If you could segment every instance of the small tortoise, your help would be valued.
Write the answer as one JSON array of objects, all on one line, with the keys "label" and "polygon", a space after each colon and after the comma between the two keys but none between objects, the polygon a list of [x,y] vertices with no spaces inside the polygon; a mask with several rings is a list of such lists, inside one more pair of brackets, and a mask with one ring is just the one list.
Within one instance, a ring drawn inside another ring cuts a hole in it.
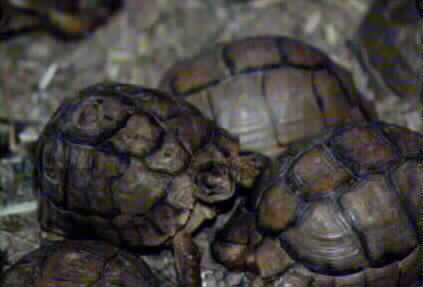
[{"label": "small tortoise", "polygon": [[215,120],[221,126],[240,138],[241,149],[259,151],[267,155],[276,155],[290,142],[319,132],[322,127],[341,123],[353,118],[375,119],[373,107],[358,94],[350,75],[347,71],[330,60],[327,55],[315,48],[302,42],[285,37],[263,36],[243,39],[224,44],[220,44],[202,53],[196,57],[184,60],[171,67],[160,82],[160,88],[169,92],[174,96],[183,98],[195,105],[207,116]]},{"label": "small tortoise", "polygon": [[0,286],[5,287],[154,287],[161,286],[159,282],[154,276],[147,265],[139,258],[127,252],[100,241],[64,241],[49,244],[38,249],[26,255],[5,272],[0,278]]},{"label": "small tortoise", "polygon": [[117,245],[139,250],[152,250],[151,248],[171,244],[174,249],[179,280],[182,286],[201,286],[199,266],[200,255],[190,236],[206,219],[212,219],[222,208],[216,207],[219,202],[227,202],[233,197],[236,183],[248,185],[254,175],[258,175],[255,157],[248,155],[241,157],[239,153],[239,142],[202,115],[194,106],[160,92],[132,85],[113,83],[104,83],[89,87],[81,91],[79,96],[66,100],[51,118],[40,137],[37,146],[35,165],[35,188],[39,202],[39,219],[43,230],[59,234],[67,238],[101,238]]},{"label": "small tortoise", "polygon": [[34,31],[41,30],[46,30],[52,33],[61,39],[66,40],[80,39],[88,35],[99,26],[105,23],[112,14],[122,8],[124,0],[63,0],[59,1],[55,0],[2,0],[0,3],[0,40],[5,40]]},{"label": "small tortoise", "polygon": [[380,99],[389,95],[401,98],[406,98],[413,103],[417,103],[421,92],[421,28],[419,24],[420,15],[416,3],[421,3],[420,0],[411,1],[397,0],[376,0],[361,24],[354,38],[350,43],[351,48],[357,55],[362,71],[358,72],[357,75],[369,75],[369,80],[365,88],[371,88],[375,94],[375,99]]},{"label": "small tortoise", "polygon": [[361,286],[370,287],[417,287],[421,274],[418,227],[421,204],[421,192],[422,180],[420,167],[422,159],[422,136],[405,128],[380,122],[350,124],[343,127],[332,128],[311,140],[291,145],[287,152],[281,154],[266,171],[249,205],[249,210],[241,206],[235,214],[217,234],[211,249],[215,259],[231,269],[252,271],[263,279],[275,282],[276,286],[319,287]]}]

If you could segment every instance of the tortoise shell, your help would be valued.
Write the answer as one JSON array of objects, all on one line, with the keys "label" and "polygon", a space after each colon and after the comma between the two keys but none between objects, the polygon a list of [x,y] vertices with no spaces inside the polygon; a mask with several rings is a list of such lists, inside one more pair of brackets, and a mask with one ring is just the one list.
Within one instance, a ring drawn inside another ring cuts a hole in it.
[{"label": "tortoise shell", "polygon": [[138,86],[113,83],[103,83],[83,89],[78,97],[68,98],[58,109],[44,129],[37,143],[35,161],[35,189],[39,203],[39,218],[41,227],[47,236],[58,234],[63,237],[73,239],[92,239],[99,238],[120,246],[143,252],[155,251],[150,247],[172,246],[175,254],[175,261],[179,284],[184,286],[201,287],[200,265],[201,255],[191,236],[206,220],[212,219],[223,209],[219,202],[230,202],[234,195],[236,182],[247,186],[259,172],[256,168],[261,166],[261,157],[255,157],[249,154],[245,157],[239,153],[239,141],[205,117],[194,106],[158,91],[143,88]]},{"label": "tortoise shell", "polygon": [[127,252],[100,241],[66,241],[62,242],[56,242],[42,247],[24,256],[1,276],[0,283],[2,287],[113,287],[153,287],[160,286],[160,282],[154,276],[147,265],[139,258]]},{"label": "tortoise shell", "polygon": [[67,40],[78,39],[88,35],[95,30],[98,26],[102,25],[117,11],[123,7],[123,0],[93,0],[89,1],[81,0],[64,0],[60,1],[50,0],[3,0],[0,5],[0,23],[5,24],[0,30],[0,40],[5,40],[36,30],[43,29],[47,30],[63,40]]},{"label": "tortoise shell", "polygon": [[215,120],[221,126],[240,138],[242,149],[262,152],[268,155],[274,155],[281,151],[287,143],[319,132],[323,126],[338,124],[353,118],[366,118],[374,116],[372,107],[357,93],[350,74],[332,61],[321,51],[305,43],[285,37],[261,36],[234,41],[229,43],[219,44],[195,57],[181,61],[170,68],[161,80],[160,87],[175,96],[183,98],[196,106],[207,116]]},{"label": "tortoise shell", "polygon": [[421,191],[422,182],[420,166],[422,158],[421,146],[423,136],[404,128],[379,122],[353,124],[331,129],[304,143],[293,144],[286,153],[282,153],[264,175],[262,181],[253,198],[252,211],[241,210],[218,234],[213,247],[216,259],[233,268],[249,268],[265,277],[277,277],[279,283],[296,286],[367,286],[416,287],[421,272],[418,228],[421,203]]},{"label": "tortoise shell", "polygon": [[420,1],[384,0],[376,0],[361,24],[351,44],[351,47],[358,57],[361,68],[367,73],[360,73],[370,76],[367,88],[371,88],[375,94],[375,98],[378,99],[389,95],[407,99],[417,103],[421,91],[420,78],[420,61],[416,61],[420,56],[421,43],[419,23],[419,12],[416,3],[420,3]]},{"label": "tortoise shell", "polygon": [[89,87],[81,91],[79,96],[67,99],[50,119],[37,143],[35,177],[41,227],[47,231],[65,234],[68,238],[94,235],[119,245],[134,247],[141,246],[157,246],[164,243],[186,224],[197,202],[210,203],[229,199],[235,192],[235,183],[239,181],[239,173],[236,167],[239,149],[238,142],[203,116],[196,108],[159,92],[136,86],[113,83],[104,83]]}]

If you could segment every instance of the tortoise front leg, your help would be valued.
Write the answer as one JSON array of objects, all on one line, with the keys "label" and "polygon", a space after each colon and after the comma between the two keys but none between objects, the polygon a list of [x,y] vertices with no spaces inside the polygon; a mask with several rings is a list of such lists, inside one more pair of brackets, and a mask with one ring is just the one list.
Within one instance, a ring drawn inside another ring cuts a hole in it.
[{"label": "tortoise front leg", "polygon": [[192,234],[184,229],[180,231],[174,236],[173,243],[174,252],[176,264],[176,270],[178,278],[178,282],[180,287],[201,287],[201,256],[199,251],[197,247],[193,241]]}]

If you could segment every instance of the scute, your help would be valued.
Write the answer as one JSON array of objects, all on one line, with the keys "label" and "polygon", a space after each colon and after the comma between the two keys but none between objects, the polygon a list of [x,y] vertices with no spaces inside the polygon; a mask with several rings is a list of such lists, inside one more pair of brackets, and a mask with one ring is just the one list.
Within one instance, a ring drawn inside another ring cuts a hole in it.
[{"label": "scute", "polygon": [[[421,150],[412,152],[415,143],[423,139],[422,135],[397,126],[381,122],[357,122],[327,129],[319,135],[290,145],[288,149],[271,162],[258,183],[257,190],[251,195],[248,215],[255,218],[258,227],[247,227],[247,217],[240,208],[218,233],[211,247],[216,250],[215,259],[229,268],[238,270],[249,261],[248,266],[262,266],[258,269],[243,267],[275,286],[304,286],[323,287],[365,286],[417,287],[422,269],[417,259],[420,250],[419,241],[419,219],[421,200],[421,175],[419,164],[423,155]],[[272,256],[268,256],[268,250],[259,246],[268,239],[279,240],[283,253],[274,245]],[[263,239],[260,243],[249,244],[254,232],[259,232]],[[292,260],[286,269],[284,257]],[[239,236],[241,229],[245,235]]]},{"label": "scute", "polygon": [[321,201],[312,205],[302,218],[297,220],[296,224],[281,234],[281,240],[287,243],[302,263],[312,270],[318,273],[337,275],[360,271],[369,265],[361,245],[359,238],[348,221],[339,210],[335,203],[328,201]]},{"label": "scute", "polygon": [[183,60],[171,67],[163,77],[159,87],[169,92],[176,98],[183,98],[188,100],[221,126],[240,138],[242,149],[257,151],[273,156],[284,149],[288,143],[318,133],[326,126],[340,124],[355,119],[364,119],[375,118],[374,109],[357,92],[348,72],[334,64],[324,53],[304,43],[285,37],[262,36],[241,39],[226,43],[222,43],[202,52],[195,57]]},{"label": "scute", "polygon": [[166,131],[173,134],[180,143],[185,150],[191,155],[195,153],[209,141],[213,133],[212,125],[209,120],[205,119],[203,116],[184,113],[182,117],[175,117],[166,121]]},{"label": "scute", "polygon": [[349,170],[342,166],[326,151],[324,146],[319,146],[304,153],[297,162],[293,168],[292,172],[299,183],[303,191],[307,193],[305,197],[314,198],[327,196],[329,192],[334,192],[336,188],[342,184],[351,180],[352,176],[351,172]]},{"label": "scute", "polygon": [[161,172],[165,172],[174,175],[183,170],[187,168],[191,158],[187,151],[183,147],[177,140],[174,135],[165,135],[163,139],[158,148],[151,154],[144,158],[144,162],[146,166],[150,169],[154,171]]},{"label": "scute", "polygon": [[[61,105],[47,126],[39,141],[38,156],[42,158],[39,172],[40,182],[44,190],[42,194],[48,203],[42,213],[44,218],[49,217],[49,209],[52,203],[59,210],[72,210],[75,215],[79,212],[86,214],[114,217],[118,214],[156,217],[151,213],[154,207],[169,194],[172,208],[182,208],[189,214],[195,200],[192,193],[199,189],[194,178],[199,167],[217,163],[225,175],[223,182],[219,181],[216,187],[225,189],[230,197],[233,193],[233,172],[230,166],[240,150],[229,150],[224,155],[220,149],[221,143],[209,144],[213,139],[221,141],[221,136],[213,136],[216,127],[193,107],[183,102],[173,99],[162,93],[136,86],[113,83],[106,83],[92,86],[82,90],[78,97],[68,99]],[[215,149],[215,153],[201,152],[202,165],[191,164],[191,157],[206,146]],[[213,180],[215,171],[202,169],[200,173],[205,178]],[[65,232],[71,232],[72,228],[68,224],[55,223],[65,228]],[[46,227],[57,220],[44,220]],[[187,179],[182,181],[172,181],[177,174],[180,179]],[[192,200],[184,202],[183,198]],[[146,227],[152,224],[143,223]],[[227,141],[235,141],[229,137]],[[135,229],[142,229],[141,225]]]},{"label": "scute", "polygon": [[110,140],[118,150],[129,153],[132,155],[140,157],[144,156],[153,150],[153,149],[158,143],[161,132],[161,129],[157,125],[153,124],[152,119],[145,115],[134,115],[128,119],[124,128],[120,129]]},{"label": "scute", "polygon": [[185,272],[178,275],[182,282],[192,282],[191,286],[202,286],[199,274],[200,258],[192,241],[193,233],[207,220],[213,219],[220,210],[210,206],[216,202],[228,200],[234,195],[236,184],[240,183],[240,168],[251,168],[251,172],[255,174],[253,162],[246,161],[242,164],[238,140],[203,116],[199,110],[185,101],[175,99],[164,93],[133,85],[114,83],[102,83],[83,89],[79,96],[65,100],[45,128],[38,141],[36,151],[35,191],[39,202],[38,214],[44,239],[49,239],[53,233],[62,237],[76,239],[101,239],[119,246],[136,249],[143,253],[154,247],[173,246],[177,259],[176,268]]},{"label": "scute", "polygon": [[232,74],[239,73],[245,71],[254,70],[279,64],[283,61],[283,57],[280,53],[279,48],[276,41],[269,37],[263,37],[258,40],[252,38],[235,41],[226,45],[223,51],[223,57],[230,69]]},{"label": "scute", "polygon": [[300,204],[299,200],[292,189],[285,185],[277,185],[271,187],[266,191],[261,199],[259,208],[258,209],[258,226],[265,231],[272,233],[277,233],[286,229],[288,225],[296,220],[298,205]]},{"label": "scute", "polygon": [[120,101],[118,97],[109,96],[105,97],[93,96],[89,95],[88,97],[84,97],[82,101],[75,105],[70,105],[64,113],[60,116],[59,121],[60,131],[66,136],[73,141],[87,143],[91,144],[100,142],[109,134],[118,128],[119,128],[132,112],[130,107]]},{"label": "scute", "polygon": [[70,240],[51,243],[41,247],[23,257],[1,276],[0,283],[2,287],[80,287],[88,287],[92,286],[103,287],[110,287],[114,286],[127,287],[158,287],[160,283],[144,261],[127,252],[100,241],[94,241]]},{"label": "scute", "polygon": [[365,127],[351,127],[338,132],[331,141],[330,146],[335,152],[336,156],[352,168],[356,173],[363,174],[369,172],[385,169],[391,163],[398,160],[397,149],[391,145],[389,141],[380,133],[380,131]]},{"label": "scute", "polygon": [[402,258],[417,246],[417,234],[414,227],[408,218],[406,212],[401,205],[399,198],[392,190],[383,177],[379,176],[375,176],[362,181],[355,187],[351,188],[351,191],[346,193],[341,197],[340,202],[345,214],[349,216],[354,228],[362,238],[369,258],[374,266],[380,266],[392,262],[392,258]]},{"label": "scute", "polygon": [[[270,148],[275,144],[277,140],[273,131],[271,115],[267,111],[267,105],[266,98],[261,96],[261,84],[263,77],[258,74],[249,74],[242,77],[237,77],[210,88],[207,90],[209,103],[212,108],[211,112],[212,116],[220,126],[225,127],[235,135],[240,135],[241,144],[245,150],[253,150],[259,147],[262,149]],[[198,95],[194,95],[186,99],[196,99]]]},{"label": "scute", "polygon": [[410,160],[405,162],[393,172],[391,176],[393,183],[404,202],[404,205],[409,206],[408,210],[413,218],[414,223],[418,223],[421,207],[422,202],[421,191],[421,187],[423,186],[421,170],[421,167],[418,162],[413,160]]}]

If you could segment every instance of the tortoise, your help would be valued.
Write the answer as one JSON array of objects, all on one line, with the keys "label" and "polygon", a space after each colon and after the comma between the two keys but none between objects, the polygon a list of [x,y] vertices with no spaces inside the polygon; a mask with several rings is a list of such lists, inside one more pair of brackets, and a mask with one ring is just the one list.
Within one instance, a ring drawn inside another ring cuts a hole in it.
[{"label": "tortoise", "polygon": [[318,287],[360,286],[373,287],[385,286],[396,287],[417,287],[421,275],[418,225],[421,205],[421,192],[422,180],[420,167],[422,158],[422,135],[402,127],[377,121],[349,123],[342,127],[328,128],[318,136],[293,144],[276,158],[265,172],[249,202],[239,206],[234,216],[217,232],[212,244],[212,253],[216,261],[232,270],[249,271],[265,282],[269,281],[274,286]]},{"label": "tortoise", "polygon": [[155,278],[148,266],[139,258],[128,252],[101,241],[66,240],[59,242],[52,242],[37,249],[27,254],[4,273],[0,278],[0,285],[3,287],[56,287],[155,287],[160,286],[159,280]]},{"label": "tortoise", "polygon": [[41,134],[36,147],[34,182],[39,206],[39,219],[42,230],[46,231],[47,240],[54,238],[54,233],[66,238],[77,239],[98,238],[139,252],[154,252],[155,247],[173,246],[177,271],[182,286],[201,286],[199,252],[192,240],[192,234],[205,220],[214,218],[234,196],[237,184],[248,187],[254,176],[259,176],[260,158],[250,154],[240,154],[238,140],[206,118],[193,106],[181,100],[175,99],[162,92],[137,86],[118,83],[100,83],[81,90],[79,96],[69,98],[60,105]]},{"label": "tortoise", "polygon": [[99,26],[104,24],[111,16],[123,7],[123,0],[93,0],[89,1],[83,0],[64,0],[60,1],[52,0],[5,0],[0,3],[0,40],[7,40],[31,32],[41,30],[46,30],[50,32],[60,39],[65,40],[75,40],[84,38],[92,32]]},{"label": "tortoise", "polygon": [[376,0],[360,25],[352,41],[348,42],[350,47],[356,56],[360,64],[358,68],[359,72],[355,75],[366,75],[370,78],[362,82],[367,82],[363,88],[369,90],[373,91],[375,99],[379,100],[387,96],[391,96],[417,103],[421,92],[420,77],[420,61],[415,60],[420,58],[421,43],[419,22],[420,16],[417,5],[421,1],[385,0]]},{"label": "tortoise", "polygon": [[319,132],[325,126],[340,124],[351,119],[376,119],[375,111],[371,103],[359,95],[349,72],[329,59],[326,54],[310,45],[297,40],[282,36],[257,36],[218,44],[194,57],[183,60],[172,66],[162,77],[159,88],[171,93],[175,97],[183,98],[196,106],[207,116],[215,120],[221,126],[240,138],[242,149],[256,151],[272,156],[282,151],[288,143]]}]

